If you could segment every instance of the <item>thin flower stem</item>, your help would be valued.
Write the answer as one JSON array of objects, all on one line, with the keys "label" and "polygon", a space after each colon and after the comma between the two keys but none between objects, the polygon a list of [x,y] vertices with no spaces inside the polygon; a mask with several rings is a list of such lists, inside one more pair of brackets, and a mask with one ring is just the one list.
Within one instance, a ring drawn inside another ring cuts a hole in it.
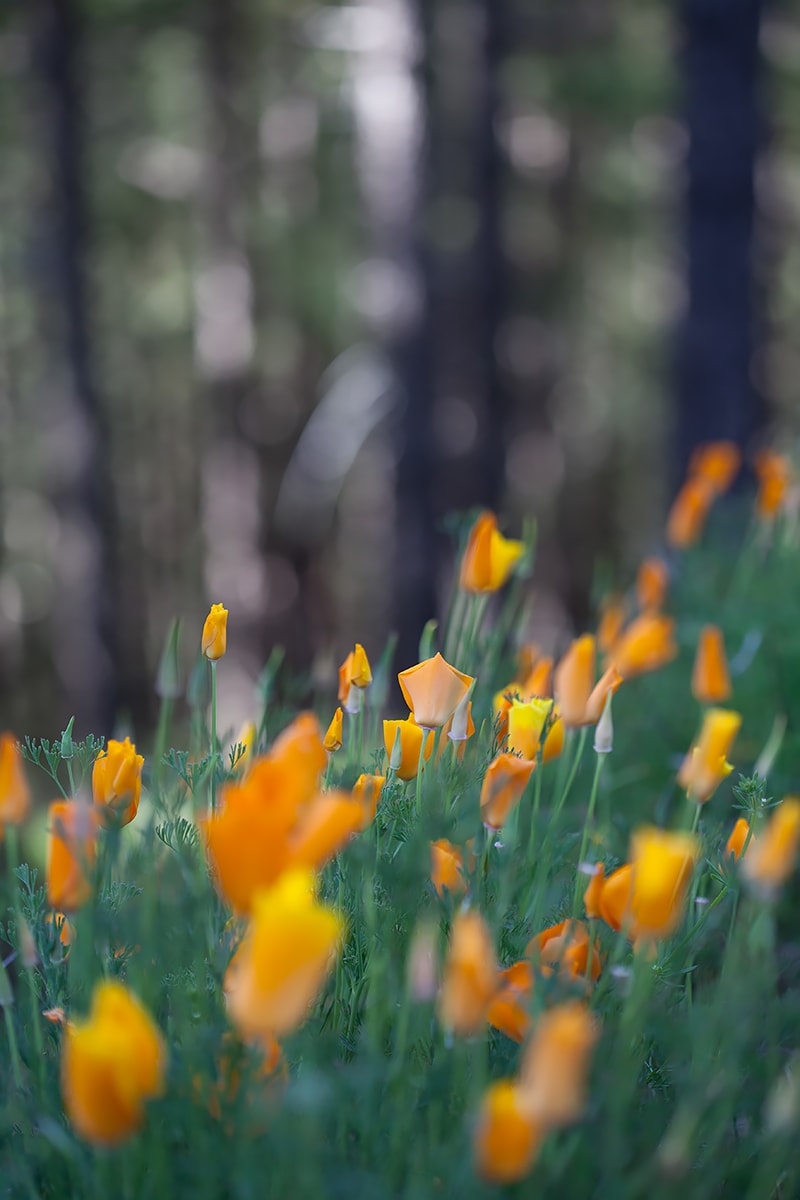
[{"label": "thin flower stem", "polygon": [[578,859],[578,866],[572,912],[573,919],[578,915],[581,896],[582,875],[581,870],[590,834],[590,829],[592,824],[598,791],[600,777],[606,756],[602,754],[596,754],[597,759],[591,792],[582,834],[582,839]]},{"label": "thin flower stem", "polygon": [[[31,1015],[37,1063],[37,1076],[40,1087],[43,1091],[45,1085],[44,1064],[44,1046],[35,976],[35,965],[25,964],[25,973],[27,977],[31,1007]],[[12,890],[12,902],[17,930],[17,947],[19,947],[21,913],[18,901],[18,882],[19,852],[17,828],[13,825],[8,825],[5,830],[8,873],[9,880]]]},{"label": "thin flower stem", "polygon": [[159,786],[162,767],[162,760],[167,747],[173,708],[173,701],[171,697],[162,697],[159,712],[157,731],[154,746],[151,775],[153,792],[157,793]]},{"label": "thin flower stem", "polygon": [[677,945],[673,948],[668,957],[661,966],[662,971],[667,969],[676,957],[693,939],[698,932],[705,924],[712,912],[727,894],[729,889],[724,886],[717,896],[707,906],[704,913]]},{"label": "thin flower stem", "polygon": [[20,1058],[15,1028],[10,1004],[4,1004],[3,1011],[12,1063],[12,1069],[15,1085],[18,1090],[21,1090],[22,1086],[21,1059]]},{"label": "thin flower stem", "polygon": [[216,784],[217,762],[217,679],[216,674],[217,664],[215,660],[210,660],[211,674],[211,745],[210,749],[211,759],[211,812],[214,813],[216,808]]}]

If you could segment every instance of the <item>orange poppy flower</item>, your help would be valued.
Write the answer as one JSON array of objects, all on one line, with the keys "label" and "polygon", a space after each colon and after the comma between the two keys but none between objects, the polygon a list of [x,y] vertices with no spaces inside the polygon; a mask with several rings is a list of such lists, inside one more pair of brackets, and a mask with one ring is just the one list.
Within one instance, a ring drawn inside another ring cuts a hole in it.
[{"label": "orange poppy flower", "polygon": [[517,1043],[521,1043],[527,1034],[531,1021],[528,1004],[533,988],[533,971],[529,961],[521,960],[500,972],[500,984],[489,1006],[487,1018],[489,1024]]},{"label": "orange poppy flower", "polygon": [[445,1028],[458,1036],[468,1037],[480,1033],[485,1025],[490,1004],[497,990],[498,970],[490,932],[482,916],[476,910],[461,910],[452,922],[450,942],[444,965],[443,977],[439,995],[438,1009],[439,1019]]},{"label": "orange poppy flower", "polygon": [[510,753],[500,753],[489,765],[484,776],[480,799],[481,818],[484,825],[491,829],[499,829],[504,824],[513,808],[519,801],[527,785],[535,766],[535,761],[524,760]]},{"label": "orange poppy flower", "polygon": [[77,800],[54,802],[49,806],[47,868],[47,894],[50,907],[68,912],[74,911],[88,900],[92,892],[90,877],[95,861],[99,816],[97,810],[87,803]]},{"label": "orange poppy flower", "polygon": [[0,738],[0,839],[2,838],[4,825],[20,825],[26,820],[30,806],[30,793],[25,774],[22,757],[15,738],[11,733],[4,733]]},{"label": "orange poppy flower", "polygon": [[426,730],[443,726],[454,713],[471,688],[474,679],[447,663],[441,654],[436,655],[398,674],[398,679],[404,698],[417,723]]},{"label": "orange poppy flower", "polygon": [[[388,760],[397,777],[406,782],[415,778],[418,772],[421,751],[424,737],[425,741],[424,760],[429,760],[433,750],[433,734],[429,731],[424,731],[411,715],[405,720],[383,720],[384,743]],[[393,763],[393,756],[399,737],[399,762]]]},{"label": "orange poppy flower", "polygon": [[370,774],[362,774],[357,778],[352,791],[352,797],[361,804],[363,812],[362,828],[367,828],[375,819],[382,790],[387,776]]},{"label": "orange poppy flower", "polygon": [[795,797],[787,797],[773,811],[769,820],[759,832],[758,839],[750,845],[744,859],[742,870],[747,880],[763,891],[772,892],[785,882],[794,868],[800,844],[800,800]]},{"label": "orange poppy flower", "polygon": [[738,818],[726,843],[725,852],[728,858],[732,853],[735,860],[740,860],[746,844],[748,853],[754,842],[749,823],[744,817]]},{"label": "orange poppy flower", "polygon": [[500,1080],[490,1085],[484,1094],[473,1137],[473,1146],[476,1172],[486,1181],[493,1184],[509,1184],[522,1179],[528,1174],[536,1159],[544,1136],[540,1124],[530,1112],[526,1097],[521,1087],[512,1080]]},{"label": "orange poppy flower", "polygon": [[136,748],[127,737],[123,743],[110,738],[106,749],[102,751],[93,764],[92,779],[93,801],[102,812],[116,824],[124,826],[134,819],[138,811],[141,792],[142,771],[145,757],[136,753]]},{"label": "orange poppy flower", "polygon": [[507,539],[498,531],[496,515],[487,511],[480,515],[471,530],[462,560],[460,574],[460,587],[465,591],[477,593],[489,593],[499,590],[508,580],[514,568],[524,554],[525,542]]},{"label": "orange poppy flower", "polygon": [[669,571],[664,561],[657,557],[650,557],[643,561],[638,571],[636,583],[636,593],[639,606],[643,611],[656,612],[663,606],[669,582]]},{"label": "orange poppy flower", "polygon": [[740,714],[730,710],[712,708],[707,710],[704,716],[700,734],[685,758],[678,775],[678,782],[697,803],[704,803],[709,800],[720,783],[733,769],[727,758],[742,721]]},{"label": "orange poppy flower", "polygon": [[575,727],[588,723],[585,719],[587,705],[595,683],[595,641],[593,635],[585,635],[573,642],[556,668],[554,678],[554,693],[562,719],[567,727]]},{"label": "orange poppy flower", "polygon": [[709,705],[724,703],[731,695],[731,686],[722,631],[715,625],[706,625],[701,631],[694,663],[691,685],[692,694],[699,703]]},{"label": "orange poppy flower", "polygon": [[463,857],[460,850],[446,839],[440,839],[431,843],[431,880],[438,895],[443,896],[445,889],[453,896],[466,891],[466,882],[463,872]]},{"label": "orange poppy flower", "polygon": [[700,445],[695,449],[689,464],[689,476],[703,479],[712,489],[719,496],[729,489],[738,474],[741,463],[741,451],[735,442],[728,440],[720,440]]},{"label": "orange poppy flower", "polygon": [[702,533],[711,507],[715,497],[715,491],[711,484],[703,477],[695,477],[686,480],[674,500],[667,519],[666,538],[668,545],[675,549],[685,549],[695,544]]},{"label": "orange poppy flower", "polygon": [[588,969],[592,979],[597,980],[601,971],[601,958],[599,942],[595,942],[591,948],[591,964],[589,960],[590,944],[589,933],[583,922],[576,920],[565,920],[537,934],[528,944],[525,952],[546,975],[556,970],[578,977],[585,977]]},{"label": "orange poppy flower", "polygon": [[584,1003],[572,1001],[547,1010],[539,1019],[533,1038],[524,1055],[520,1071],[520,1086],[524,1094],[525,1104],[545,1129],[559,1128],[580,1118],[586,1106],[586,1087],[590,1056],[599,1035],[599,1027]]},{"label": "orange poppy flower", "polygon": [[614,664],[623,679],[628,680],[640,674],[659,669],[671,661],[677,654],[677,646],[674,636],[675,620],[660,615],[644,613],[632,621],[620,637],[614,650]]},{"label": "orange poppy flower", "polygon": [[203,627],[201,645],[203,655],[211,661],[216,661],[225,655],[227,646],[227,626],[228,612],[221,603],[212,605]]},{"label": "orange poppy flower", "polygon": [[321,989],[341,947],[345,923],[338,912],[317,902],[314,895],[314,880],[310,871],[289,871],[271,888],[258,892],[254,898],[249,928],[228,967],[224,985],[228,1013],[241,1038],[246,1042],[289,1034],[302,1024]]}]

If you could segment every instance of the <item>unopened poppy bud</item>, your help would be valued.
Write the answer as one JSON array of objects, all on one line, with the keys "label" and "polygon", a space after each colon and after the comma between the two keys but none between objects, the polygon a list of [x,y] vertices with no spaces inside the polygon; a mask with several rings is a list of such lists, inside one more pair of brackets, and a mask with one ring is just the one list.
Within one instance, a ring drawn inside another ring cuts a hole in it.
[{"label": "unopened poppy bud", "polygon": [[438,928],[435,922],[423,919],[416,927],[412,935],[406,967],[409,994],[416,1002],[429,1002],[435,997],[438,986]]},{"label": "unopened poppy bud", "polygon": [[596,754],[607,754],[612,752],[614,736],[612,716],[612,702],[613,692],[609,689],[600,719],[596,725],[593,748]]},{"label": "unopened poppy bud", "polygon": [[24,918],[20,916],[18,920],[18,942],[21,961],[24,967],[31,969],[37,965],[39,958],[35,940],[31,930]]},{"label": "unopened poppy bud", "polygon": [[331,753],[338,751],[341,747],[343,743],[343,714],[341,706],[337,708],[324,736],[323,743],[325,750]]},{"label": "unopened poppy bud", "polygon": [[459,703],[451,719],[448,737],[453,741],[465,741],[470,736],[469,727],[471,723],[471,709],[470,692],[468,692]]},{"label": "unopened poppy bud", "polygon": [[707,625],[701,631],[694,664],[691,684],[692,694],[699,703],[706,705],[720,704],[728,700],[731,694],[731,686],[725,652],[723,633],[717,626]]},{"label": "unopened poppy bud", "polygon": [[225,655],[227,646],[227,624],[228,612],[222,604],[213,604],[205,621],[202,634],[202,653],[210,661],[216,661]]}]

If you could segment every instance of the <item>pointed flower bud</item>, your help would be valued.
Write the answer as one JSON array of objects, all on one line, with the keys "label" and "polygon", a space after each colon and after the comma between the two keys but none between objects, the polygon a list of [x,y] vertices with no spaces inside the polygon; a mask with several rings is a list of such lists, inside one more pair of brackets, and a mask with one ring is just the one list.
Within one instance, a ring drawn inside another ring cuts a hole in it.
[{"label": "pointed flower bud", "polygon": [[227,646],[227,626],[228,612],[222,604],[213,604],[210,610],[203,627],[201,647],[203,655],[211,661],[216,661],[225,655]]},{"label": "pointed flower bud", "polygon": [[691,685],[692,694],[699,703],[705,705],[717,705],[729,700],[731,693],[731,685],[729,676],[722,631],[718,626],[708,625],[701,630],[693,670]]},{"label": "pointed flower bud", "polygon": [[595,728],[593,748],[596,754],[607,754],[613,751],[614,733],[612,715],[612,705],[613,691],[609,689],[600,719]]},{"label": "pointed flower bud", "polygon": [[749,847],[744,859],[742,870],[746,879],[757,888],[767,893],[773,892],[787,880],[795,865],[800,844],[800,798],[787,797],[773,811],[769,820],[759,832],[758,839]]},{"label": "pointed flower bud", "polygon": [[343,743],[343,713],[341,707],[337,707],[328,727],[323,739],[323,743],[325,750],[331,753],[338,751],[341,747]]},{"label": "pointed flower bud", "polygon": [[26,820],[30,806],[30,792],[27,781],[22,757],[15,737],[9,733],[4,733],[0,738],[0,839],[5,825],[21,825]]}]

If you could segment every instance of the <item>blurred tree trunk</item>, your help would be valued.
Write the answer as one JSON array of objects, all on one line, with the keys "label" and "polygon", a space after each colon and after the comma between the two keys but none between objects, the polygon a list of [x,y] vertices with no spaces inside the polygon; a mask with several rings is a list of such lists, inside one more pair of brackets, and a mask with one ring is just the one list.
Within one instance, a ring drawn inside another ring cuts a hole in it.
[{"label": "blurred tree trunk", "polygon": [[478,235],[476,241],[476,261],[479,334],[476,340],[485,409],[485,434],[480,440],[482,463],[478,501],[495,509],[502,503],[505,485],[505,441],[508,430],[509,402],[498,360],[498,339],[506,304],[506,276],[501,234],[503,194],[503,166],[498,137],[501,112],[500,75],[507,44],[507,12],[505,0],[482,0],[482,73],[477,121],[477,152],[475,159],[478,169],[476,191],[478,210]]},{"label": "blurred tree trunk", "polygon": [[418,639],[425,622],[437,613],[437,547],[433,495],[436,456],[433,414],[435,399],[433,383],[430,255],[423,226],[430,185],[432,123],[432,86],[431,7],[426,0],[408,0],[410,21],[418,42],[414,72],[418,109],[416,117],[417,137],[408,137],[409,160],[397,166],[407,175],[402,186],[408,198],[407,212],[396,214],[397,226],[391,233],[397,263],[414,300],[395,332],[391,352],[403,402],[402,445],[397,468],[396,489],[397,510],[394,625],[398,633],[397,661],[406,666],[417,661]]},{"label": "blurred tree trunk", "polygon": [[208,396],[209,415],[202,477],[206,583],[209,601],[226,603],[236,615],[237,635],[234,652],[244,669],[251,671],[260,654],[266,591],[262,529],[259,457],[242,430],[241,411],[255,385],[253,360],[255,347],[254,278],[246,231],[247,185],[258,158],[258,137],[241,94],[248,52],[248,5],[241,0],[206,0],[204,16],[207,143],[204,182],[201,196],[199,273],[196,282],[195,358]]},{"label": "blurred tree trunk", "polygon": [[687,306],[678,342],[677,387],[677,468],[682,478],[694,444],[714,438],[730,438],[744,446],[763,419],[763,404],[754,384],[752,366],[755,343],[753,236],[755,217],[755,167],[764,128],[758,94],[759,36],[762,0],[682,0],[685,109],[689,138],[685,226],[687,261]]},{"label": "blurred tree trunk", "polygon": [[36,47],[46,138],[48,192],[44,200],[43,228],[47,230],[40,287],[41,312],[52,355],[58,362],[59,378],[50,381],[55,402],[46,420],[61,431],[51,442],[53,495],[61,526],[60,551],[55,560],[53,645],[55,662],[65,694],[65,713],[76,713],[81,734],[89,727],[108,732],[112,727],[115,704],[114,592],[111,565],[114,528],[104,424],[93,377],[90,308],[86,272],[89,249],[88,177],[82,54],[84,47],[84,29],[79,0],[39,0],[34,13],[37,22]]}]

